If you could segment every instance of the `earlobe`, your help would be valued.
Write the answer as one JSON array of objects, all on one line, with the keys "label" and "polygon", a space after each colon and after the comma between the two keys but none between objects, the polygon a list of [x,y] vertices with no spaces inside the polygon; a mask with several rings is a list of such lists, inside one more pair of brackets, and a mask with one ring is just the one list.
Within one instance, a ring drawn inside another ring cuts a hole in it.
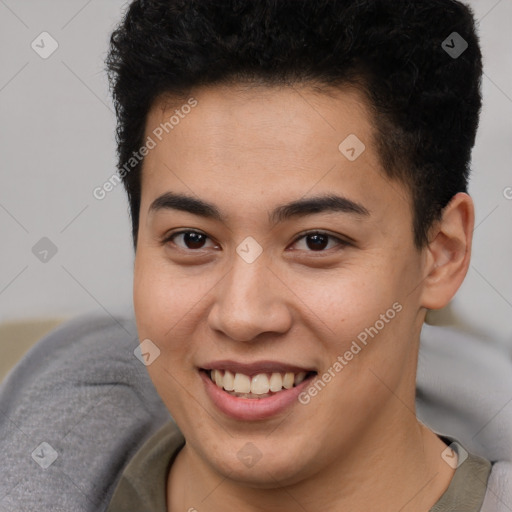
[{"label": "earlobe", "polygon": [[460,287],[467,273],[470,261],[472,240],[474,225],[474,207],[473,202],[469,195],[464,193],[457,193],[443,211],[442,217],[432,229],[432,238],[425,250],[427,254],[425,261],[425,276],[422,293],[422,306],[428,309],[439,309],[447,305]]}]

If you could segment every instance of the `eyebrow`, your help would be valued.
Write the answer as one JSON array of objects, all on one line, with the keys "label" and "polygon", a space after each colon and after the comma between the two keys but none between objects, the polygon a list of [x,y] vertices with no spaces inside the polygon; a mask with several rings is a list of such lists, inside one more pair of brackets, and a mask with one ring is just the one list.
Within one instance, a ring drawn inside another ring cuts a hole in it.
[{"label": "eyebrow", "polygon": [[[292,218],[303,217],[308,215],[326,212],[338,212],[350,214],[359,217],[367,217],[371,214],[364,206],[347,198],[337,195],[330,194],[296,200],[277,207],[269,214],[269,221],[272,226]],[[180,193],[167,192],[155,199],[149,207],[149,213],[170,209],[187,212],[201,217],[226,223],[226,219],[215,205],[200,199]]]}]

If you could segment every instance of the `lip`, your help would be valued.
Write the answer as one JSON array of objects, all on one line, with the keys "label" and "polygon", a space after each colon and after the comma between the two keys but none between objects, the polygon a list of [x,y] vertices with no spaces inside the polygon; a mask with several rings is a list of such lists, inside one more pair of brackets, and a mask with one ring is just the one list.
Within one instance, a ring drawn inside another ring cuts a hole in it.
[{"label": "lip", "polygon": [[264,360],[251,363],[242,363],[229,360],[224,360],[222,361],[215,361],[201,365],[201,370],[227,370],[233,373],[242,373],[250,377],[254,376],[261,373],[284,373],[291,372],[295,373],[306,372],[316,372],[316,368],[309,368],[296,366],[285,363]]},{"label": "lip", "polygon": [[[251,399],[235,397],[226,392],[215,384],[210,378],[205,370],[200,370],[199,374],[205,386],[206,393],[216,407],[223,413],[230,418],[242,421],[255,421],[268,419],[278,415],[290,407],[294,404],[298,404],[298,396],[310,383],[316,374],[311,375],[298,385],[289,389],[284,389],[269,397],[257,399]],[[240,364],[236,366],[240,369]],[[307,371],[302,369],[298,371]]]}]

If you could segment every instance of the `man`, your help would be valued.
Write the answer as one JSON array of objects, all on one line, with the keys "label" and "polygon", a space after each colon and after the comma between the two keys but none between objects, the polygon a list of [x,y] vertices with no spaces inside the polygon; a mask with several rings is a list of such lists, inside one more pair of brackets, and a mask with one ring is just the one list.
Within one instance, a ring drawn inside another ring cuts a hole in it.
[{"label": "man", "polygon": [[428,309],[444,308],[458,290],[468,270],[474,221],[473,202],[467,194],[469,163],[480,111],[481,56],[471,11],[459,2],[443,0],[397,1],[253,1],[139,0],[132,3],[112,38],[108,63],[118,117],[119,169],[130,199],[135,253],[134,305],[141,350],[154,385],[174,420],[152,437],[125,469],[108,511],[328,510],[479,511],[484,498],[491,462],[471,454],[458,467],[445,462],[466,452],[453,440],[437,435],[415,418],[415,386],[420,332]]}]

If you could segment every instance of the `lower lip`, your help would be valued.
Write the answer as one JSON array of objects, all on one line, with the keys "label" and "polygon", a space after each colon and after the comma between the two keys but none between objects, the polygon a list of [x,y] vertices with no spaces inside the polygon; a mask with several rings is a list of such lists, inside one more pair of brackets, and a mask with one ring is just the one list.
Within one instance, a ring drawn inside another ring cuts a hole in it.
[{"label": "lower lip", "polygon": [[199,371],[205,386],[207,394],[218,409],[228,416],[237,420],[250,421],[262,420],[270,418],[284,411],[294,403],[298,403],[298,396],[301,392],[309,383],[314,375],[312,375],[296,386],[290,389],[285,389],[269,397],[257,399],[240,398],[229,394],[215,384],[210,378],[205,371]]}]

